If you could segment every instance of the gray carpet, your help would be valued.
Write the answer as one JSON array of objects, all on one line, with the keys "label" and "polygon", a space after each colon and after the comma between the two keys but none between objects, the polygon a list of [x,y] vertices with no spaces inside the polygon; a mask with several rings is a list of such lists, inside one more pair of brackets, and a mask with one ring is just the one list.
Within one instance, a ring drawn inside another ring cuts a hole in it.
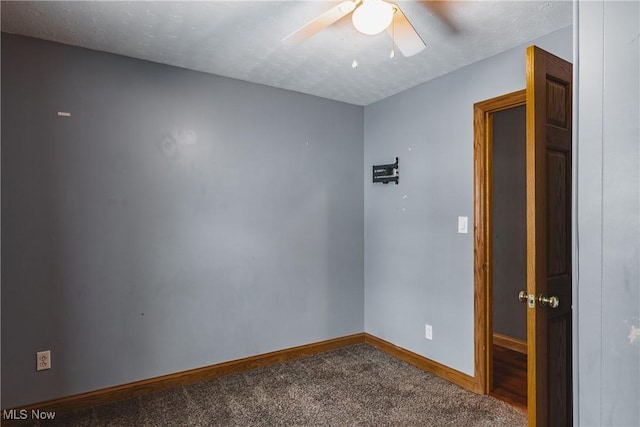
[{"label": "gray carpet", "polygon": [[370,346],[362,344],[302,359],[153,394],[142,397],[68,414],[47,425],[82,426],[342,426],[503,426],[514,427],[527,425],[526,414],[489,396],[479,396],[388,355]]}]

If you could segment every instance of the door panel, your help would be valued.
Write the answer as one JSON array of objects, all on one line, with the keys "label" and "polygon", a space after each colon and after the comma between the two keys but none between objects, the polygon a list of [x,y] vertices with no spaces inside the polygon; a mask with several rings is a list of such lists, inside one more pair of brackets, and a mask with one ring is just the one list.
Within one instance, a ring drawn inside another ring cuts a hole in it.
[{"label": "door panel", "polygon": [[565,343],[570,335],[570,325],[565,316],[559,316],[549,320],[548,330],[549,342],[548,350],[549,366],[549,388],[548,392],[549,402],[549,426],[566,426],[571,409],[567,404],[567,394],[571,391],[566,388],[570,386],[570,373],[564,368],[568,355]]},{"label": "door panel", "polygon": [[[572,65],[532,45],[527,50],[527,286],[527,293],[536,297],[536,304],[527,310],[528,350],[528,401],[530,426],[568,426],[572,424],[571,339],[572,274],[571,269],[571,137]],[[538,302],[540,296],[558,296],[560,303],[556,309]]]},{"label": "door panel", "polygon": [[548,216],[547,221],[547,225],[549,229],[549,238],[547,242],[547,256],[548,276],[555,276],[567,274],[567,267],[570,261],[567,257],[567,237],[566,231],[568,227],[567,220],[567,183],[566,179],[567,163],[566,153],[551,150],[547,150],[547,201],[548,207],[547,212]]}]

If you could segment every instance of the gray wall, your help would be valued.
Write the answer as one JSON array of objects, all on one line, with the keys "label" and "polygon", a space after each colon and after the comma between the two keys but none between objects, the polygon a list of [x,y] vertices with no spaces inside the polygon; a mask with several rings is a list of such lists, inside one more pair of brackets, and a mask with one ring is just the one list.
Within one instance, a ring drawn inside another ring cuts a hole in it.
[{"label": "gray wall", "polygon": [[493,123],[492,129],[493,141],[492,162],[493,229],[492,238],[493,280],[493,332],[525,341],[527,340],[526,305],[520,302],[516,297],[521,290],[526,290],[526,106],[521,106],[497,112],[492,115]]},{"label": "gray wall", "polygon": [[[473,103],[525,88],[525,44],[436,79],[366,107],[364,120],[365,242],[365,328],[367,332],[467,374],[473,375],[474,358],[473,287]],[[531,42],[568,60],[572,58],[572,29],[569,27]],[[397,155],[400,160],[400,185],[371,184],[371,165],[392,162]],[[457,216],[469,216],[469,234],[457,234]],[[433,325],[433,341],[425,340],[424,323]]]},{"label": "gray wall", "polygon": [[632,328],[640,328],[640,149],[640,40],[640,4],[636,2],[580,2],[578,13],[579,44],[578,155],[578,265],[578,369],[580,426],[640,426],[640,337],[633,338]]},{"label": "gray wall", "polygon": [[[2,34],[2,406],[6,408],[184,370],[363,331],[363,108],[267,87],[108,54]],[[53,370],[35,373],[35,351],[51,349]],[[57,117],[57,111],[70,111],[71,118]]]}]

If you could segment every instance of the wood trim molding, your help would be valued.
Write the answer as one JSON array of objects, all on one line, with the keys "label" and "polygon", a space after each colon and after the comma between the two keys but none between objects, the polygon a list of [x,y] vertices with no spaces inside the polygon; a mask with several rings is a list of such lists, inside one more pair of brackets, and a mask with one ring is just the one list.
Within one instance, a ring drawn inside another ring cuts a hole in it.
[{"label": "wood trim molding", "polygon": [[[366,333],[359,333],[347,336],[281,350],[180,372],[129,383],[15,408],[11,408],[19,413],[25,409],[29,415],[32,411],[55,412],[57,417],[65,413],[97,406],[203,381],[302,358],[357,344],[368,344],[392,356],[409,363],[459,386],[474,391],[474,378],[456,370]],[[12,426],[31,422],[32,420],[18,420],[2,419],[2,425]]]},{"label": "wood trim molding", "polygon": [[514,338],[504,335],[496,333],[493,333],[493,345],[495,345],[509,349],[523,354],[527,354],[527,343],[526,341]]},{"label": "wood trim molding", "polygon": [[491,220],[492,190],[491,186],[492,172],[492,138],[491,115],[496,112],[526,104],[526,90],[521,90],[474,104],[474,317],[475,331],[474,392],[485,394],[490,391],[492,384],[492,341],[491,337],[493,329],[491,304],[493,298],[491,281],[492,273]]},{"label": "wood trim molding", "polygon": [[[25,409],[30,416],[32,410],[55,412],[57,416],[64,413],[101,405],[193,383],[200,382],[220,377],[314,355],[365,342],[363,332],[352,335],[276,351],[254,356],[166,375],[60,398],[16,408],[17,412]],[[2,418],[2,425],[13,425],[33,421],[29,420],[14,421]]]},{"label": "wood trim molding", "polygon": [[409,363],[453,383],[471,391],[475,391],[474,382],[475,378],[410,351],[369,334],[364,333],[364,342],[392,356]]}]

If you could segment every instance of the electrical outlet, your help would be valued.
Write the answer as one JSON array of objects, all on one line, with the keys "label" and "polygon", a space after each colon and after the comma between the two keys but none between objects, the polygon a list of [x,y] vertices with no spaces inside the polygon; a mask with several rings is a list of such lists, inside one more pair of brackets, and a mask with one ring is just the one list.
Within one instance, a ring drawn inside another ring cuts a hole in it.
[{"label": "electrical outlet", "polygon": [[432,330],[432,326],[428,324],[425,324],[425,338],[429,340],[431,340],[433,339]]},{"label": "electrical outlet", "polygon": [[51,368],[51,357],[50,350],[46,351],[37,352],[36,355],[36,370],[39,371],[49,369]]}]

